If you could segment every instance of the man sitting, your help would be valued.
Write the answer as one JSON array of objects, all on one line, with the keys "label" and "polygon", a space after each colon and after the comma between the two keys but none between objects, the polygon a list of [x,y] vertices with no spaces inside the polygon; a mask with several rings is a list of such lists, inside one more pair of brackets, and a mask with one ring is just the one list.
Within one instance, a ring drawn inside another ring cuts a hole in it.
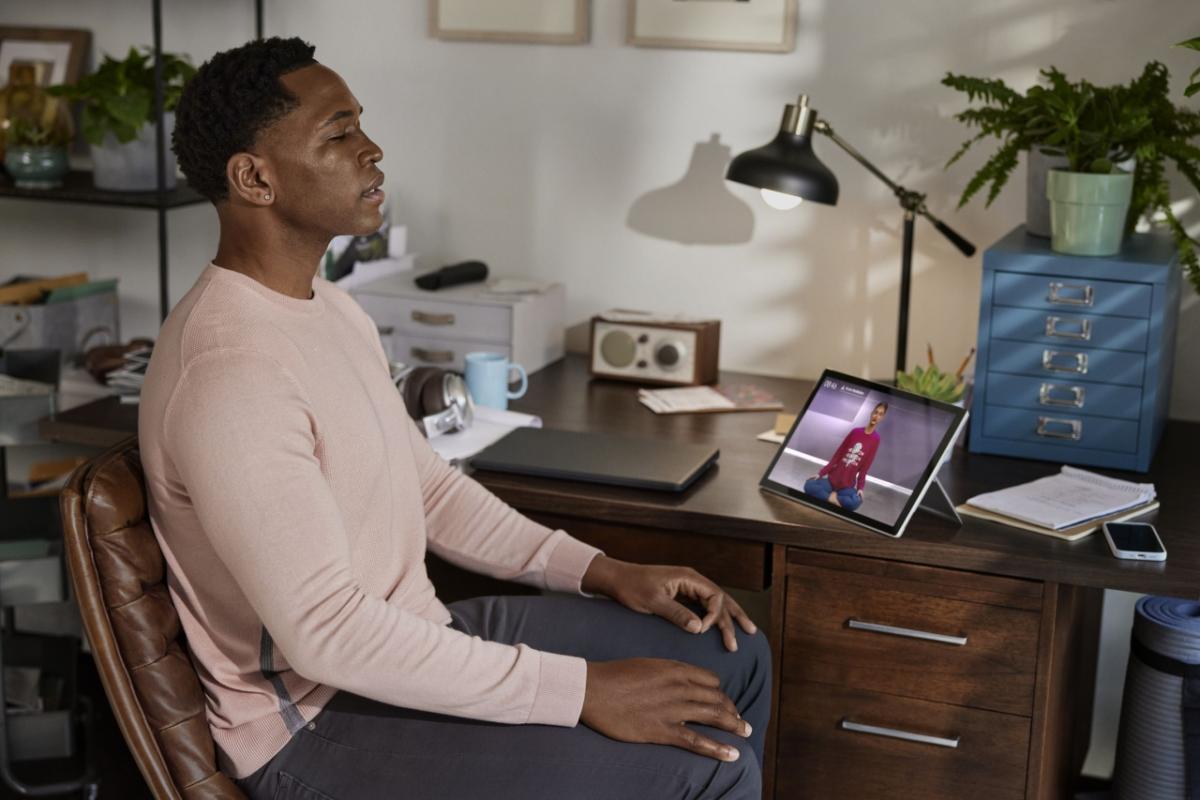
[{"label": "man sitting", "polygon": [[[315,274],[333,235],[370,233],[382,223],[382,151],[363,131],[361,105],[336,73],[313,60],[314,48],[297,39],[269,39],[215,55],[188,84],[178,105],[173,145],[190,184],[214,203],[221,227],[216,256],[164,322],[143,387],[138,427],[151,519],[169,569],[169,586],[203,685],[220,763],[252,797],[422,798],[757,797],[770,700],[770,656],[764,637],[727,593],[691,569],[625,563],[520,515],[436,456],[405,412],[373,322],[349,296]],[[425,572],[426,549],[463,568],[557,592],[533,597],[485,597],[443,605]]]}]

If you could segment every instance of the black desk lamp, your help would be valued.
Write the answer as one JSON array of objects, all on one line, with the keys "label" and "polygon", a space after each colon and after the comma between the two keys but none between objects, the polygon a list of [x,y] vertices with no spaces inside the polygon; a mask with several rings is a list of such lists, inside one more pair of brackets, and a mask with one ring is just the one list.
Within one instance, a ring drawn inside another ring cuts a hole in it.
[{"label": "black desk lamp", "polygon": [[839,192],[837,178],[816,156],[812,147],[812,134],[814,130],[827,136],[884,183],[894,192],[904,212],[904,221],[896,360],[896,371],[905,370],[915,214],[925,217],[967,257],[974,255],[976,247],[929,212],[925,205],[925,195],[908,190],[892,181],[836,133],[825,120],[818,120],[816,110],[809,107],[807,95],[801,95],[797,104],[786,106],[779,133],[770,143],[734,157],[727,170],[726,179],[761,189],[764,200],[773,207],[783,209],[795,207],[804,199],[836,206]]}]

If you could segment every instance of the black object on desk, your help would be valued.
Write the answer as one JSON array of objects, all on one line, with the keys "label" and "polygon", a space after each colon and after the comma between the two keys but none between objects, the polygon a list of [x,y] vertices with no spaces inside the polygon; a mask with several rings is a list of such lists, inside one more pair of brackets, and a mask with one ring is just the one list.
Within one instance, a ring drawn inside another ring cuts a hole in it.
[{"label": "black object on desk", "polygon": [[535,428],[518,428],[475,456],[471,462],[473,468],[513,473],[678,492],[685,490],[717,460],[720,451],[712,446],[592,433]]},{"label": "black object on desk", "polygon": [[444,266],[437,270],[417,277],[413,282],[420,288],[426,290],[435,290],[465,283],[479,282],[485,280],[488,275],[488,268],[482,261],[472,260],[453,265]]}]

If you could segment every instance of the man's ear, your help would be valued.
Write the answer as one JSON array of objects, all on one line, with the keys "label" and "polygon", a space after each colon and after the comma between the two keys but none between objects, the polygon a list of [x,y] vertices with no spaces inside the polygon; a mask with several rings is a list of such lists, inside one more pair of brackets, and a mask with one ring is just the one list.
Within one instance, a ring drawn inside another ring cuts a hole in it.
[{"label": "man's ear", "polygon": [[246,152],[240,152],[235,154],[227,161],[226,174],[230,189],[230,197],[255,206],[270,206],[276,197],[272,187],[271,169],[267,161],[260,156]]}]

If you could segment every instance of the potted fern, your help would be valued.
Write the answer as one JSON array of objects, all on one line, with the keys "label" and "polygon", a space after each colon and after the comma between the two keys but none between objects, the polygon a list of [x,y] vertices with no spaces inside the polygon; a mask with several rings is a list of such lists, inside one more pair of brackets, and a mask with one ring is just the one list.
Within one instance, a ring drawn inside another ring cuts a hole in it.
[{"label": "potted fern", "polygon": [[[50,87],[50,93],[83,102],[82,130],[90,144],[94,166],[93,180],[97,188],[122,191],[149,191],[157,188],[156,123],[154,104],[154,61],[149,47],[143,53],[132,47],[122,61],[106,55],[97,70],[74,84]],[[162,52],[164,99],[164,151],[168,167],[166,171],[166,188],[175,186],[175,160],[169,149],[174,121],[174,111],[185,83],[196,71],[184,57]]]},{"label": "potted fern", "polygon": [[[942,83],[968,95],[968,101],[981,103],[958,114],[954,118],[979,131],[964,143],[945,166],[955,164],[976,142],[991,137],[1000,140],[1000,147],[971,178],[960,197],[959,208],[986,187],[988,206],[998,196],[1018,163],[1021,152],[1043,150],[1069,161],[1073,170],[1083,174],[1113,176],[1117,165],[1136,156],[1129,207],[1124,219],[1124,232],[1129,233],[1143,217],[1172,230],[1187,276],[1200,291],[1200,270],[1195,245],[1172,212],[1165,168],[1170,161],[1200,193],[1200,152],[1195,143],[1200,134],[1200,113],[1176,106],[1169,98],[1169,75],[1161,62],[1149,62],[1139,77],[1124,85],[1097,87],[1085,81],[1071,82],[1056,68],[1041,71],[1043,82],[1020,94],[999,80],[947,74]],[[1059,178],[1062,192],[1075,179]]]}]

